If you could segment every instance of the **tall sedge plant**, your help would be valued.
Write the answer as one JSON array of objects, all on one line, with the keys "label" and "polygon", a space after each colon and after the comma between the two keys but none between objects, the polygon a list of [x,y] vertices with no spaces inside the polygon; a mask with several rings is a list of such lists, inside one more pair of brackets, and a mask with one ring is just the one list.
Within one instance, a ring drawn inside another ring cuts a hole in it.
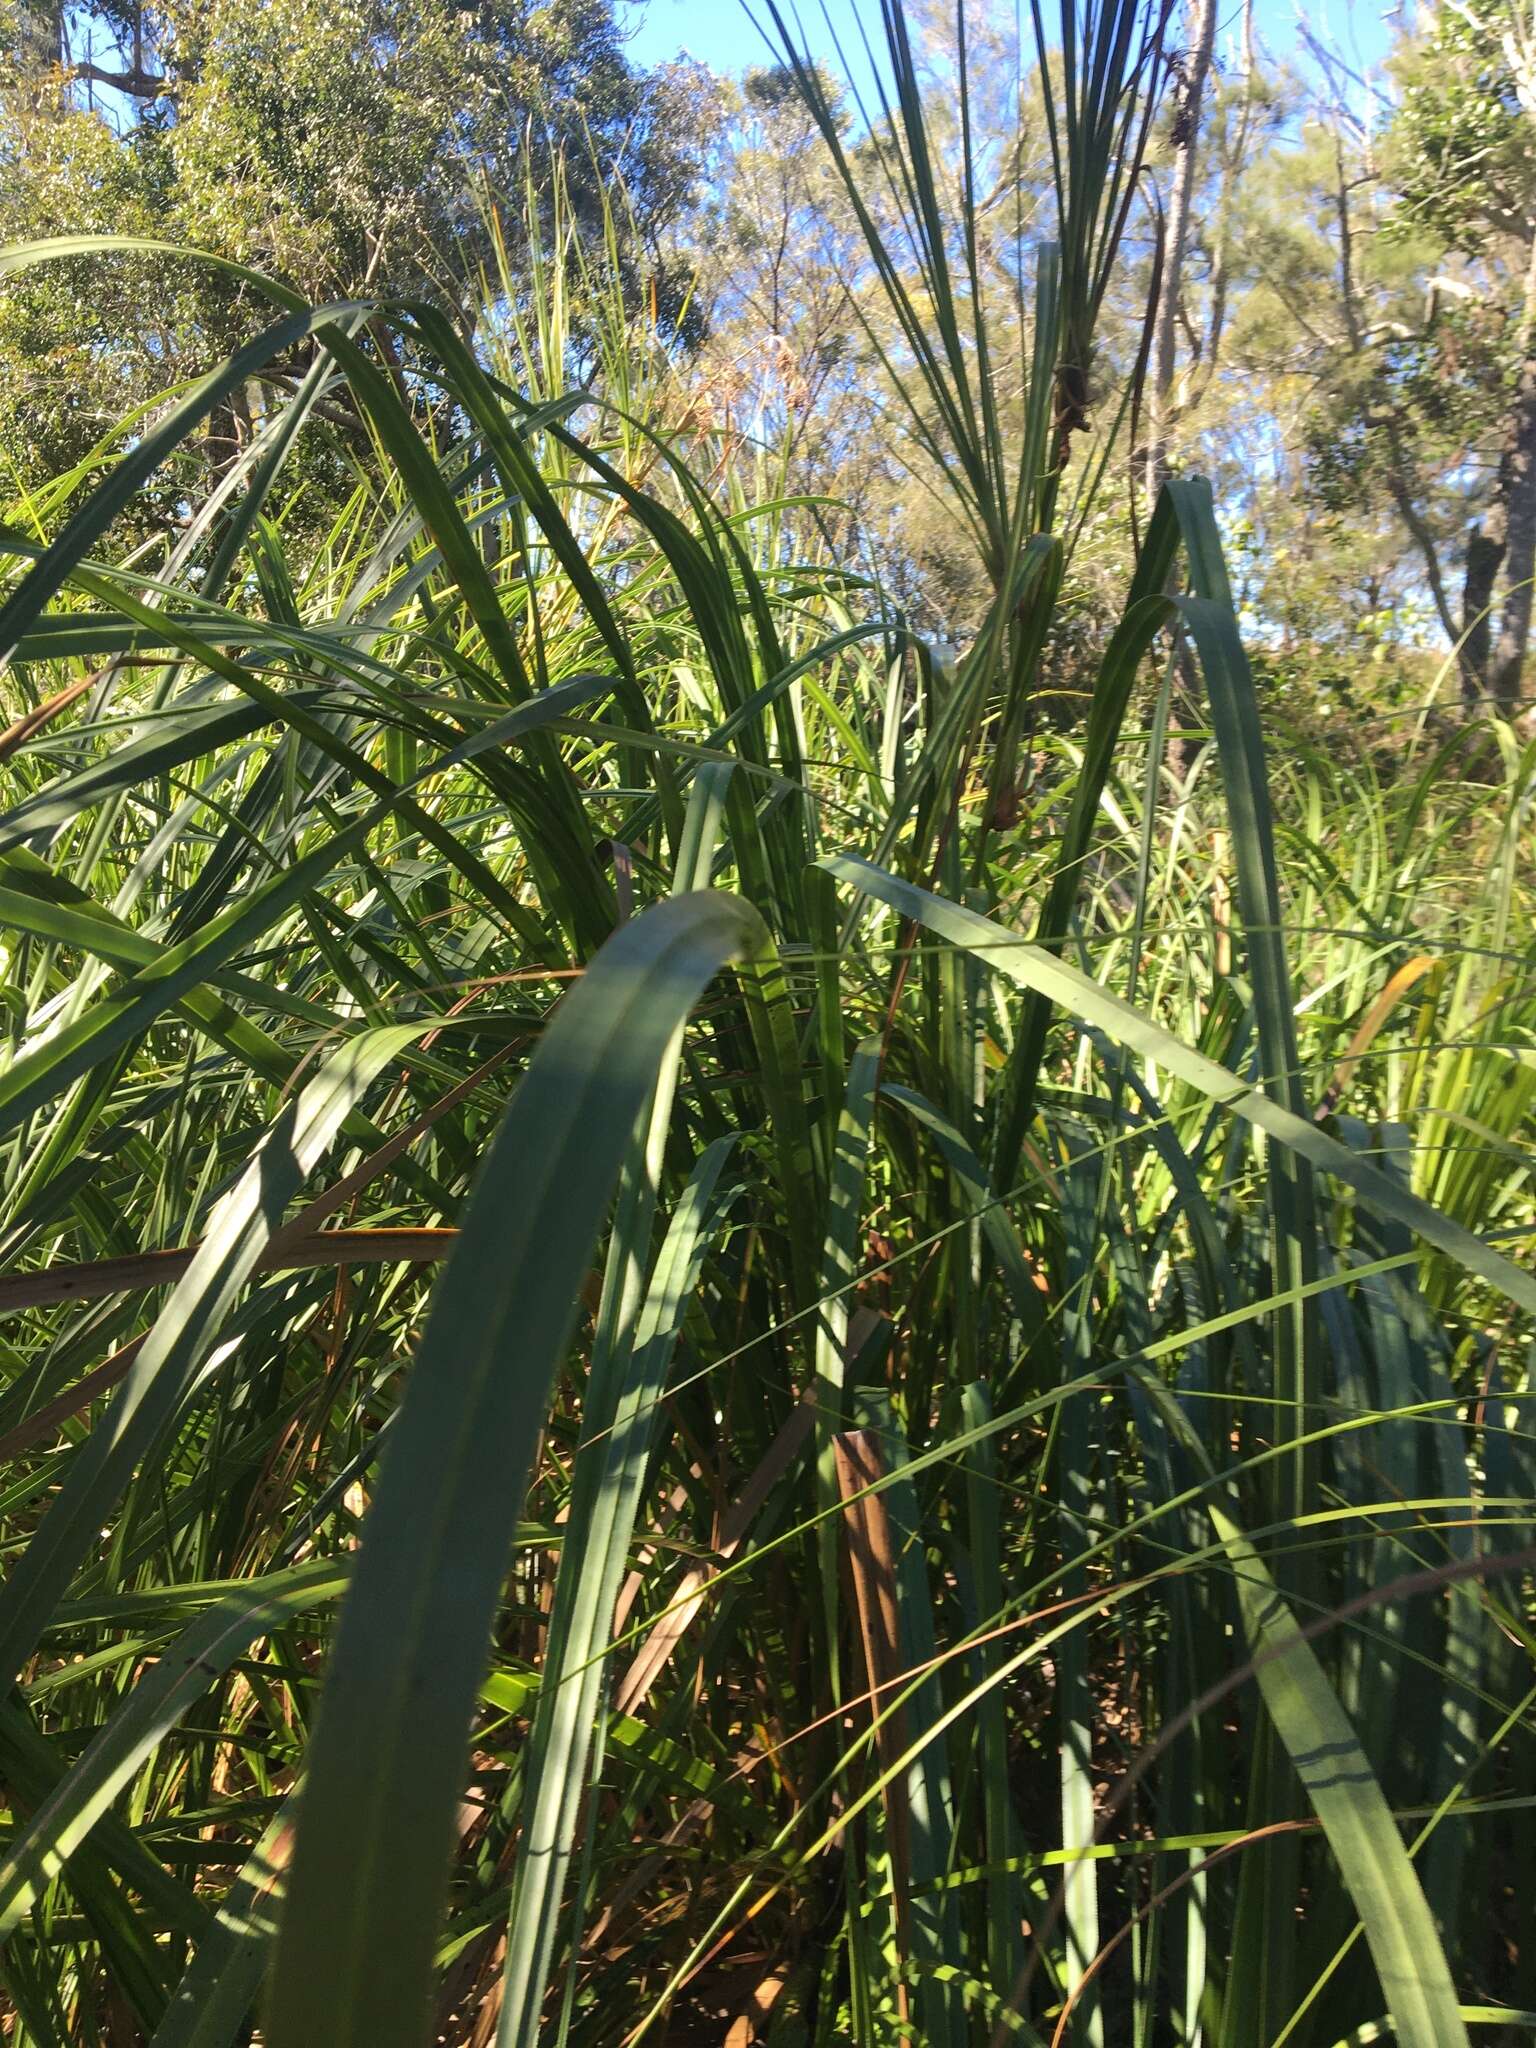
[{"label": "tall sedge plant", "polygon": [[[953,13],[953,62],[943,90],[958,108],[958,140],[948,152],[933,117],[933,94],[901,5],[880,0],[885,50],[869,62],[871,103],[851,89],[863,134],[849,135],[825,75],[773,0],[767,0],[771,37],[830,153],[863,237],[891,328],[865,318],[865,335],[916,443],[945,484],[970,529],[994,595],[992,625],[981,636],[987,709],[993,713],[988,815],[1008,815],[1017,774],[1017,755],[1061,571],[1060,493],[1074,441],[1089,429],[1094,400],[1096,337],[1166,73],[1168,7],[1132,0],[1080,9],[1064,0],[1054,50],[1037,0],[1031,8],[1042,110],[1049,142],[1054,233],[1025,246],[1023,189],[1014,194],[1012,332],[997,318],[997,289],[985,259],[986,218],[1008,195],[984,191],[967,9],[961,0]],[[1086,464],[1074,516],[1082,518],[1103,475],[1112,429],[1099,458]],[[1016,387],[1023,393],[1016,420],[1005,396]],[[1026,310],[1026,279],[1033,271],[1034,301]],[[1021,187],[1025,167],[1015,159],[1011,173]],[[1025,85],[1016,88],[1023,119]]]}]

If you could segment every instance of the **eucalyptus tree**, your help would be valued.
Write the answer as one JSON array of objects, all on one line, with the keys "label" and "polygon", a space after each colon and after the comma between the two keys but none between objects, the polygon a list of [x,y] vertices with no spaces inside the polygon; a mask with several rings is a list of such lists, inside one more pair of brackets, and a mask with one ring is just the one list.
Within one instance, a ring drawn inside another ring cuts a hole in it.
[{"label": "eucalyptus tree", "polygon": [[[171,1],[158,9],[120,1],[45,9],[16,0],[1,17],[0,242],[86,231],[144,234],[181,242],[282,277],[309,299],[425,297],[467,321],[481,302],[480,276],[498,254],[487,213],[499,207],[503,236],[548,233],[548,207],[524,208],[526,187],[547,194],[558,158],[566,200],[595,249],[603,246],[605,187],[628,195],[605,219],[619,236],[611,251],[632,291],[666,321],[687,323],[687,273],[661,253],[669,231],[688,207],[713,101],[694,67],[642,72],[630,65],[611,0],[492,0],[473,9],[390,0]],[[249,328],[259,309],[228,271],[158,258],[120,264],[108,282],[74,265],[9,281],[0,296],[0,440],[22,480],[34,482],[78,462],[134,404],[219,359]],[[236,390],[209,426],[201,451],[217,472],[251,437],[264,406],[259,378]],[[265,377],[301,370],[313,351],[306,346]],[[159,512],[174,521],[178,486],[165,486]],[[512,274],[525,273],[527,249],[512,249]]]},{"label": "eucalyptus tree", "polygon": [[[1393,175],[1404,217],[1441,237],[1460,270],[1450,289],[1469,294],[1481,317],[1486,381],[1495,387],[1487,427],[1474,444],[1487,473],[1464,554],[1459,635],[1464,688],[1470,702],[1485,694],[1507,716],[1519,706],[1531,632],[1536,555],[1536,38],[1527,12],[1506,0],[1472,0],[1470,5],[1440,5],[1426,33],[1409,44],[1401,57],[1402,105],[1393,129]],[[1454,383],[1456,328],[1447,322],[1449,347],[1438,354]]]}]

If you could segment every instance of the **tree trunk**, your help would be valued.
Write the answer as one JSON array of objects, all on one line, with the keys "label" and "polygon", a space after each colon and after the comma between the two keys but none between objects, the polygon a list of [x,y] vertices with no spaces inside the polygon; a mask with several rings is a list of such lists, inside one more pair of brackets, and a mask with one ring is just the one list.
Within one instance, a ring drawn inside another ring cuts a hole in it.
[{"label": "tree trunk", "polygon": [[1177,331],[1194,193],[1197,149],[1204,91],[1212,62],[1217,13],[1215,0],[1189,0],[1187,19],[1189,45],[1174,107],[1174,169],[1166,224],[1163,272],[1156,315],[1152,355],[1152,407],[1146,466],[1148,500],[1154,500],[1166,473],[1167,447],[1177,355]]},{"label": "tree trunk", "polygon": [[[1165,229],[1164,258],[1153,332],[1150,422],[1146,455],[1146,487],[1149,512],[1166,477],[1183,276],[1193,205],[1198,141],[1204,91],[1213,56],[1217,0],[1188,0],[1186,22],[1189,44],[1175,97],[1173,127],[1174,169]],[[1194,725],[1199,721],[1200,691],[1193,658],[1181,633],[1174,642],[1175,679],[1171,708],[1175,723]],[[1168,742],[1167,764],[1180,781],[1187,783],[1197,750],[1193,742],[1177,735]]]},{"label": "tree trunk", "polygon": [[[1461,671],[1464,706],[1470,716],[1491,697],[1503,715],[1510,716],[1517,704],[1532,620],[1532,577],[1536,570],[1536,238],[1533,234],[1529,252],[1521,328],[1522,360],[1511,410],[1506,420],[1494,490],[1484,517],[1468,538],[1463,586]],[[1505,594],[1496,649],[1493,640],[1493,601],[1502,570]]]},{"label": "tree trunk", "polygon": [[1505,481],[1506,525],[1504,561],[1504,596],[1498,641],[1493,653],[1490,681],[1493,706],[1502,717],[1513,718],[1519,707],[1523,667],[1529,643],[1533,608],[1532,578],[1536,573],[1536,353],[1528,339],[1501,463],[1501,481]]},{"label": "tree trunk", "polygon": [[1505,507],[1498,487],[1482,521],[1471,529],[1467,543],[1463,585],[1460,666],[1464,709],[1471,715],[1478,709],[1486,691],[1492,640],[1492,607],[1497,575],[1505,554]]}]

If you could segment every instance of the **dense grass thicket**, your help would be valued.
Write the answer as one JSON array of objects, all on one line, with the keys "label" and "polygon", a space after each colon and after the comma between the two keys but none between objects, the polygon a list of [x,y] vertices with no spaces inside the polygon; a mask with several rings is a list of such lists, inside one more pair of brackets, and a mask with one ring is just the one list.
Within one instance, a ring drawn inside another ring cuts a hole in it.
[{"label": "dense grass thicket", "polygon": [[[1016,422],[988,384],[983,294],[966,290],[966,196],[946,211],[893,14],[889,188],[862,213],[904,352],[891,371],[922,434],[953,468],[997,599],[982,634],[951,664],[932,657],[749,452],[656,431],[655,363],[616,312],[600,339],[606,401],[566,391],[562,237],[529,316],[474,348],[427,306],[304,306],[259,278],[272,323],[208,379],[125,426],[82,471],[12,509],[4,536],[0,766],[0,1543],[0,1984],[14,2048],[420,2048],[421,2043],[1030,2043],[1032,2048],[1447,2048],[1536,2029],[1536,1536],[1532,1124],[1536,1087],[1535,744],[1496,721],[1324,753],[1262,723],[1205,487],[1167,482],[1126,561],[1122,620],[1076,675],[1084,716],[1036,715],[1076,536],[1119,487],[1083,410],[1094,328],[1131,199],[1161,53],[1130,8],[1067,24],[1071,61],[1048,73],[1060,233],[1027,263],[1033,360]],[[116,524],[237,385],[294,359],[308,366],[166,544],[115,545]],[[295,454],[325,435],[356,478],[320,532]],[[12,271],[83,249],[7,251]]]}]

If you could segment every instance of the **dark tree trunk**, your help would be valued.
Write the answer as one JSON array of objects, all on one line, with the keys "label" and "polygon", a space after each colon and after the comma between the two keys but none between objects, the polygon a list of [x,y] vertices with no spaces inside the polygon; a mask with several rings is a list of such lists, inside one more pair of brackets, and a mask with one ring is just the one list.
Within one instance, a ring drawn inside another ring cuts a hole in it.
[{"label": "dark tree trunk", "polygon": [[1493,704],[1501,716],[1512,717],[1518,709],[1523,669],[1529,642],[1533,610],[1532,578],[1536,573],[1536,353],[1528,353],[1522,365],[1501,468],[1501,484],[1507,468],[1503,609],[1489,677]]},{"label": "dark tree trunk", "polygon": [[[1536,569],[1536,239],[1530,245],[1521,330],[1524,352],[1511,410],[1506,420],[1494,490],[1485,516],[1468,538],[1463,589],[1461,669],[1464,706],[1470,714],[1484,708],[1490,698],[1506,717],[1516,707],[1532,621],[1532,576]],[[1505,595],[1496,648],[1494,644],[1493,608],[1501,571]]]},{"label": "dark tree trunk", "polygon": [[1496,581],[1505,551],[1505,508],[1497,489],[1483,521],[1470,532],[1467,544],[1463,588],[1460,663],[1463,701],[1468,713],[1477,710],[1485,694],[1492,641],[1492,606]]},{"label": "dark tree trunk", "polygon": [[[1532,576],[1536,573],[1536,353],[1532,351],[1522,364],[1515,399],[1506,425],[1494,491],[1485,516],[1469,537],[1463,586],[1461,671],[1464,703],[1469,713],[1483,708],[1489,700],[1507,717],[1517,706],[1533,616]],[[1501,573],[1505,593],[1496,646],[1494,638],[1494,604]]]}]

